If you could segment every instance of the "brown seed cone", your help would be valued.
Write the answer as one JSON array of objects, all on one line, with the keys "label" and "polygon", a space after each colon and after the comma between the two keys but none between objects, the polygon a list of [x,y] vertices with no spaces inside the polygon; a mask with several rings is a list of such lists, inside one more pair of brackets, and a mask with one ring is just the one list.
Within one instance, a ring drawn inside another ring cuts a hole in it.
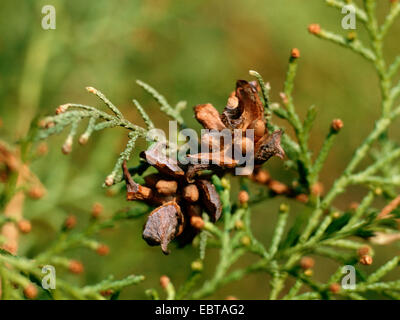
[{"label": "brown seed cone", "polygon": [[289,191],[289,187],[286,185],[276,180],[270,180],[268,184],[268,185],[271,190],[277,194],[283,194],[288,192]]},{"label": "brown seed cone", "polygon": [[372,249],[368,246],[362,246],[364,247],[359,248],[357,252],[359,256],[360,257],[370,254],[371,250]]},{"label": "brown seed cone", "polygon": [[314,196],[318,196],[322,195],[324,191],[324,187],[322,183],[320,182],[316,182],[311,188],[311,192]]},{"label": "brown seed cone", "polygon": [[45,191],[43,187],[39,186],[34,186],[29,190],[28,194],[31,199],[35,199],[36,200],[41,198],[45,195]]},{"label": "brown seed cone", "polygon": [[314,259],[310,257],[304,256],[300,261],[300,265],[303,270],[305,270],[310,269],[314,267],[315,263]]},{"label": "brown seed cone", "polygon": [[73,229],[76,225],[77,224],[77,220],[76,216],[72,215],[69,215],[66,219],[64,223],[65,228],[69,230]]},{"label": "brown seed cone", "polygon": [[293,59],[297,59],[300,58],[300,53],[299,49],[295,48],[294,47],[291,51],[291,56]]},{"label": "brown seed cone", "polygon": [[101,256],[105,256],[109,254],[110,250],[108,246],[104,244],[100,244],[98,248],[96,250],[97,254]]},{"label": "brown seed cone", "polygon": [[23,292],[26,298],[31,299],[35,299],[37,297],[38,291],[35,285],[33,284],[29,284],[28,286],[24,288]]},{"label": "brown seed cone", "polygon": [[354,210],[356,210],[358,208],[359,204],[359,203],[354,201],[350,203],[349,208],[349,209]]},{"label": "brown seed cone", "polygon": [[114,177],[111,175],[110,175],[106,177],[105,181],[105,185],[108,186],[112,186],[114,183]]},{"label": "brown seed cone", "polygon": [[164,275],[160,277],[160,284],[163,289],[166,289],[167,287],[170,283],[170,278],[168,276]]},{"label": "brown seed cone", "polygon": [[308,195],[303,193],[302,194],[298,194],[296,197],[296,200],[303,203],[307,203],[309,199]]},{"label": "brown seed cone", "polygon": [[21,232],[26,234],[30,232],[32,228],[30,221],[24,219],[18,222],[18,227]]},{"label": "brown seed cone", "polygon": [[103,205],[100,203],[97,202],[93,204],[91,214],[93,218],[98,218],[101,214],[103,211]]},{"label": "brown seed cone", "polygon": [[84,271],[84,267],[82,263],[80,261],[74,260],[70,260],[68,268],[70,272],[71,272],[75,274],[79,274],[83,272]]},{"label": "brown seed cone", "polygon": [[318,35],[320,33],[321,29],[320,25],[318,24],[310,24],[308,27],[308,31],[312,34]]},{"label": "brown seed cone", "polygon": [[105,297],[111,296],[114,292],[112,289],[106,289],[108,290],[104,290],[100,292],[101,295]]},{"label": "brown seed cone", "polygon": [[342,120],[340,119],[334,119],[332,122],[331,126],[334,131],[338,132],[342,129],[344,125]]},{"label": "brown seed cone", "polygon": [[368,265],[367,266],[372,264],[373,262],[373,258],[369,255],[363,255],[362,257],[361,255],[359,262],[364,265]]},{"label": "brown seed cone", "polygon": [[48,146],[46,142],[41,142],[43,143],[40,143],[37,147],[36,151],[38,155],[42,156],[48,153]]},{"label": "brown seed cone", "polygon": [[329,291],[330,289],[331,293],[336,294],[340,292],[341,288],[341,286],[337,283],[333,283],[329,286]]},{"label": "brown seed cone", "polygon": [[260,169],[256,171],[255,172],[252,177],[257,182],[262,184],[266,184],[270,179],[271,178],[269,172],[265,170]]},{"label": "brown seed cone", "polygon": [[240,204],[244,204],[248,202],[249,200],[249,195],[247,191],[243,190],[241,190],[238,195],[238,199],[240,203]]}]

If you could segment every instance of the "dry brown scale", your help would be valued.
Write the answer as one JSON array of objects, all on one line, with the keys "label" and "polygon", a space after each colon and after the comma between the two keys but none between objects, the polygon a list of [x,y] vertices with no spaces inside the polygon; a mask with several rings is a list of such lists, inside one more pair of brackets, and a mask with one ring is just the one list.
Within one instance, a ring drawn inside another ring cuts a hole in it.
[{"label": "dry brown scale", "polygon": [[[259,93],[260,89],[256,83],[239,80],[236,85],[236,91],[229,96],[227,105],[221,114],[210,104],[202,104],[194,107],[196,119],[207,129],[219,131],[228,129],[232,134],[232,145],[222,147],[222,141],[211,136],[206,137],[210,142],[210,152],[187,155],[189,160],[209,160],[206,164],[193,161],[188,165],[184,165],[165,155],[163,143],[157,143],[148,150],[141,153],[141,157],[151,166],[157,169],[158,173],[148,175],[144,177],[145,182],[142,186],[133,180],[125,162],[123,164],[123,170],[127,188],[127,201],[141,201],[156,207],[149,215],[144,227],[143,238],[150,245],[160,245],[162,250],[165,254],[169,254],[168,245],[175,238],[182,244],[190,243],[203,225],[200,221],[203,210],[207,212],[210,221],[215,222],[220,218],[222,210],[221,202],[215,187],[210,181],[210,175],[201,174],[205,169],[221,176],[239,166],[237,161],[225,155],[227,148],[242,147],[242,152],[253,149],[255,165],[259,167],[274,155],[283,158],[285,154],[280,145],[281,131],[276,131],[270,134],[267,129],[264,114],[264,107],[260,99]],[[241,130],[243,134],[242,141],[238,141],[233,138],[235,129]],[[254,129],[254,140],[249,139],[246,135],[246,129]],[[219,154],[212,153],[212,145],[221,146]]]},{"label": "dry brown scale", "polygon": [[182,245],[190,242],[198,232],[198,227],[191,225],[191,217],[201,217],[203,209],[208,213],[211,221],[215,222],[220,218],[222,209],[221,203],[217,192],[214,185],[205,177],[198,177],[189,183],[185,171],[179,166],[177,161],[167,157],[161,152],[162,144],[157,144],[153,149],[142,153],[143,158],[151,165],[158,170],[158,173],[148,175],[144,177],[145,185],[140,185],[133,180],[125,163],[123,165],[124,175],[127,187],[127,200],[132,201],[142,201],[152,206],[158,206],[149,215],[143,231],[143,237],[149,245],[160,245],[162,250],[165,254],[169,254],[168,245],[173,239],[177,238]]}]

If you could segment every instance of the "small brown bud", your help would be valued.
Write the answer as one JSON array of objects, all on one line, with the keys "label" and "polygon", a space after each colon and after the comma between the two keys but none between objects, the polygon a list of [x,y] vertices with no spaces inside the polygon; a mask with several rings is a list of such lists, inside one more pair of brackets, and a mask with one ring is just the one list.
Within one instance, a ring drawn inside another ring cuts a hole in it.
[{"label": "small brown bud", "polygon": [[303,203],[307,203],[309,199],[308,195],[303,193],[302,194],[298,194],[296,197],[296,200]]},{"label": "small brown bud", "polygon": [[279,94],[282,101],[284,105],[287,105],[289,102],[287,95],[284,93],[282,92]]},{"label": "small brown bud", "polygon": [[196,202],[199,198],[199,192],[197,187],[194,184],[190,184],[184,188],[183,191],[183,195],[184,199],[190,202]]},{"label": "small brown bud", "polygon": [[308,27],[308,31],[312,34],[317,35],[321,32],[321,28],[319,24],[310,24]]},{"label": "small brown bud", "polygon": [[62,153],[66,155],[70,153],[71,153],[72,149],[72,139],[67,139],[67,141],[63,144],[62,149]]},{"label": "small brown bud", "polygon": [[300,265],[303,270],[312,269],[314,267],[315,263],[314,259],[310,257],[304,256],[300,261]]},{"label": "small brown bud", "polygon": [[75,274],[79,274],[83,272],[84,271],[84,267],[82,263],[80,261],[74,260],[70,260],[68,268],[70,272],[71,272]]},{"label": "small brown bud", "polygon": [[324,187],[322,183],[320,182],[316,182],[311,188],[311,192],[314,196],[318,196],[322,195],[324,191]]},{"label": "small brown bud", "polygon": [[23,292],[26,298],[31,299],[35,299],[37,297],[38,291],[35,285],[33,284],[29,284],[28,286],[24,288]]},{"label": "small brown bud", "polygon": [[109,254],[110,250],[108,246],[104,244],[100,244],[96,250],[96,253],[101,256],[105,256]]},{"label": "small brown bud", "polygon": [[43,128],[41,129],[46,128],[46,125],[47,123],[45,119],[40,119],[37,123],[38,127]]},{"label": "small brown bud", "polygon": [[48,146],[46,142],[41,142],[37,147],[37,154],[40,156],[42,156],[48,153]]},{"label": "small brown bud", "polygon": [[89,136],[88,135],[84,133],[85,134],[83,134],[79,137],[78,141],[81,145],[85,145],[88,141],[89,140]]},{"label": "small brown bud", "polygon": [[159,180],[156,184],[155,186],[157,190],[158,193],[165,195],[171,195],[176,193],[178,186],[178,185],[177,181],[171,181],[163,180]]},{"label": "small brown bud", "polygon": [[300,53],[299,49],[295,48],[294,47],[291,51],[291,58],[296,59],[300,58]]},{"label": "small brown bud", "polygon": [[114,292],[112,289],[108,289],[106,290],[100,291],[100,294],[105,297],[111,296]]},{"label": "small brown bud", "polygon": [[340,119],[334,119],[332,122],[331,126],[334,131],[339,132],[343,127],[343,121]]},{"label": "small brown bud", "polygon": [[87,89],[86,90],[90,93],[97,94],[97,90],[94,88],[89,86],[85,88]]},{"label": "small brown bud", "polygon": [[165,275],[164,275],[160,277],[160,284],[163,289],[166,289],[170,283],[170,278]]},{"label": "small brown bud", "polygon": [[373,258],[369,255],[363,255],[362,257],[361,255],[359,262],[364,265],[371,265],[373,262]]},{"label": "small brown bud", "polygon": [[103,205],[101,203],[95,202],[97,203],[94,203],[92,207],[91,216],[94,218],[98,218],[101,214],[103,211]]},{"label": "small brown bud", "polygon": [[238,199],[241,205],[242,203],[242,205],[248,202],[249,200],[249,195],[247,191],[243,190],[241,190],[238,195]]},{"label": "small brown bud", "polygon": [[203,219],[200,217],[196,216],[192,216],[190,219],[190,224],[195,228],[200,230],[203,229],[205,224]]},{"label": "small brown bud", "polygon": [[230,296],[232,295],[228,296],[224,299],[227,300],[238,300],[238,298],[234,296]]},{"label": "small brown bud", "polygon": [[340,284],[336,283],[332,283],[329,287],[330,292],[334,294],[336,294],[340,292],[341,288]]},{"label": "small brown bud", "polygon": [[73,215],[69,215],[64,222],[64,227],[69,230],[73,229],[76,226],[77,222],[76,216]]},{"label": "small brown bud", "polygon": [[106,186],[110,186],[114,184],[114,176],[112,175],[110,175],[106,177],[105,184]]},{"label": "small brown bud", "polygon": [[14,255],[15,254],[16,254],[18,247],[16,243],[14,242],[8,242],[10,243],[5,243],[1,248],[5,250]]},{"label": "small brown bud", "polygon": [[359,204],[358,202],[351,202],[349,206],[349,209],[352,210],[356,210],[358,208]]},{"label": "small brown bud", "polygon": [[18,228],[21,232],[26,234],[30,232],[32,228],[30,221],[23,219],[18,222]]},{"label": "small brown bud", "polygon": [[368,246],[362,246],[364,247],[360,247],[357,252],[360,258],[361,257],[367,255],[369,255],[371,252],[371,248]]},{"label": "small brown bud", "polygon": [[258,183],[264,184],[267,183],[270,179],[270,174],[265,170],[259,170],[255,173],[254,178]]},{"label": "small brown bud", "polygon": [[51,128],[55,126],[55,123],[52,121],[50,121],[45,124],[45,128]]},{"label": "small brown bud", "polygon": [[68,109],[69,105],[65,104],[63,105],[61,105],[57,108],[55,113],[58,115],[59,114],[63,113]]},{"label": "small brown bud", "polygon": [[268,184],[269,188],[274,192],[277,194],[283,194],[288,192],[289,190],[288,186],[276,180],[270,180]]},{"label": "small brown bud", "polygon": [[47,120],[49,119],[41,119],[40,121],[39,119],[38,125],[39,127],[47,129],[51,128],[55,126],[55,123],[52,121]]},{"label": "small brown bud", "polygon": [[45,191],[43,187],[39,186],[33,186],[28,192],[29,197],[36,200],[39,199],[40,199],[45,195]]}]

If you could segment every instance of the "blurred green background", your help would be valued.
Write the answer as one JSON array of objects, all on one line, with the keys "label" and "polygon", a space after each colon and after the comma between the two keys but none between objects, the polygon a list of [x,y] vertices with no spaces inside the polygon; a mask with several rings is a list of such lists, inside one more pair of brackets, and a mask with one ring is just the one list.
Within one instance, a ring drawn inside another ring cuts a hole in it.
[{"label": "blurred green background", "polygon": [[[343,169],[355,148],[371,129],[379,113],[379,97],[378,83],[372,66],[351,52],[307,34],[307,25],[318,22],[326,29],[345,34],[340,25],[343,15],[320,0],[202,0],[129,0],[79,0],[57,1],[1,0],[0,5],[0,114],[3,124],[0,130],[0,138],[13,144],[25,135],[34,116],[52,113],[58,105],[69,102],[100,106],[98,100],[86,92],[85,86],[93,86],[106,94],[133,123],[143,124],[131,101],[137,98],[160,128],[167,128],[167,120],[158,107],[134,82],[137,78],[149,83],[165,95],[171,104],[186,99],[189,107],[183,112],[188,125],[200,129],[193,117],[191,106],[200,103],[211,102],[221,111],[238,78],[249,79],[248,70],[257,70],[272,87],[272,101],[278,101],[291,48],[300,48],[301,55],[294,94],[298,111],[302,116],[310,105],[315,104],[320,112],[310,141],[311,149],[318,150],[333,118],[342,118],[345,125],[323,171],[322,180],[327,189]],[[50,138],[48,155],[33,163],[33,169],[49,191],[43,200],[30,202],[26,205],[24,215],[33,221],[33,233],[23,238],[21,253],[30,256],[55,237],[57,230],[68,213],[76,214],[83,226],[94,201],[101,202],[109,216],[118,209],[135,204],[125,202],[123,195],[109,198],[101,185],[126,141],[126,133],[121,128],[94,135],[85,147],[77,146],[68,158],[59,152],[66,135]],[[141,285],[125,290],[121,297],[129,299],[145,298],[144,289],[158,286],[158,278],[165,273],[178,285],[188,276],[190,262],[198,257],[198,251],[190,246],[183,249],[173,248],[170,256],[164,256],[158,247],[148,247],[140,237],[144,219],[121,224],[116,230],[102,233],[100,240],[111,246],[111,253],[104,258],[86,250],[71,252],[72,256],[84,261],[86,271],[81,277],[71,276],[70,281],[93,284],[111,273],[119,277],[132,273],[145,275],[146,279]],[[223,298],[229,294],[244,299],[260,299],[265,297],[268,289],[266,276],[254,275],[223,288],[212,298]],[[281,198],[258,204],[253,213],[254,234],[263,242],[270,238]],[[41,29],[42,5],[53,4],[56,9],[56,30]],[[399,50],[400,25],[397,21],[386,44],[387,57],[390,62]],[[294,175],[283,170],[282,163],[274,158],[266,166],[274,177],[290,183]],[[320,258],[315,275],[316,279],[325,280],[336,266]],[[335,204],[345,209],[351,201],[358,201],[365,191],[354,189]],[[218,255],[210,249],[206,257],[206,274],[213,270]],[[392,255],[393,251],[383,248],[377,257],[378,265]],[[366,38],[362,26],[357,24],[358,37]],[[384,14],[388,9],[387,0],[379,8]],[[293,215],[304,207],[294,204]],[[400,130],[395,128],[390,134],[399,136]],[[138,143],[137,152],[145,145]]]}]

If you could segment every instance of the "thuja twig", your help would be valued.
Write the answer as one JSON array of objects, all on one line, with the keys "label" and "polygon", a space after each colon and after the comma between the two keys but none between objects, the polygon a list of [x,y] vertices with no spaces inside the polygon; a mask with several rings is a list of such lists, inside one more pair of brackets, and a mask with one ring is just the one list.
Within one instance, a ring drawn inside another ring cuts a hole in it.
[{"label": "thuja twig", "polygon": [[[126,119],[120,110],[100,91],[92,87],[86,87],[87,91],[97,96],[106,106],[112,113],[111,114],[94,107],[80,104],[69,103],[59,106],[56,111],[56,115],[47,117],[39,123],[44,129],[39,132],[38,139],[45,139],[51,135],[61,133],[67,126],[71,126],[70,132],[66,139],[62,149],[63,153],[67,154],[72,151],[73,142],[78,130],[78,126],[83,120],[88,119],[87,130],[79,137],[79,143],[83,145],[87,143],[93,132],[100,131],[107,128],[122,127],[130,131],[128,135],[129,140],[125,148],[120,154],[111,173],[105,178],[105,185],[110,186],[122,180],[121,166],[123,162],[129,160],[137,139],[140,138],[149,138],[147,134],[149,130],[154,129],[154,125],[149,116],[137,100],[133,100],[134,104],[143,118],[147,128],[140,127]],[[185,102],[180,102],[174,109],[170,106],[166,99],[153,88],[142,81],[138,80],[138,85],[145,89],[160,105],[161,110],[174,119],[180,124],[184,124],[180,113],[185,107]]]},{"label": "thuja twig", "polygon": [[[70,233],[75,223],[71,218],[67,219],[58,238],[54,243],[31,259],[23,257],[11,255],[9,252],[0,250],[0,266],[3,284],[3,288],[6,289],[14,283],[21,285],[25,297],[32,299],[37,297],[39,291],[38,287],[31,282],[32,277],[40,282],[43,277],[41,270],[43,265],[50,265],[66,269],[73,273],[81,273],[83,270],[83,265],[79,262],[68,258],[63,255],[66,251],[74,248],[85,247],[95,251],[101,255],[107,254],[108,248],[91,238],[101,230],[111,228],[119,221],[127,219],[132,219],[140,216],[148,210],[144,207],[137,207],[132,209],[118,212],[111,218],[103,221],[97,220],[97,217],[91,217],[94,219],[84,231],[76,233]],[[65,281],[59,276],[61,270],[57,268],[55,283],[57,288],[46,292],[55,299],[61,298],[88,299],[99,299],[103,300],[109,294],[117,294],[124,288],[130,285],[136,284],[144,280],[144,276],[137,276],[131,275],[121,280],[113,280],[112,276],[94,285],[85,286],[80,288]],[[3,290],[2,297],[7,298],[8,290]],[[17,292],[15,298],[23,298]]]}]

